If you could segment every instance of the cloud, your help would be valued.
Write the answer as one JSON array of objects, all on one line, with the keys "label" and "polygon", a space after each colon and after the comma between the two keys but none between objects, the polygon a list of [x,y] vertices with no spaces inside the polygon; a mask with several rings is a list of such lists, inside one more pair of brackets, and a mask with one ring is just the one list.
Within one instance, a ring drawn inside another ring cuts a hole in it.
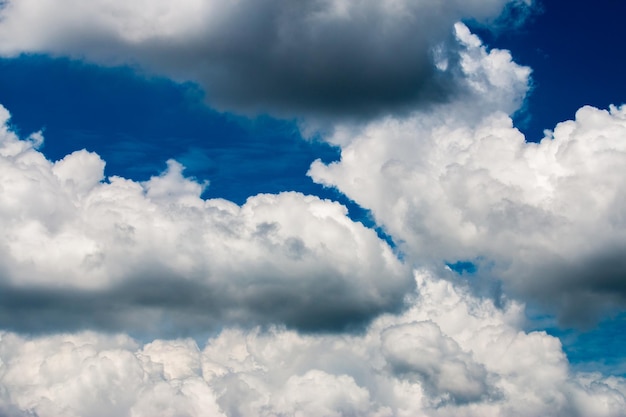
[{"label": "cloud", "polygon": [[233,415],[244,416],[317,415],[404,416],[521,416],[549,414],[555,416],[619,416],[626,405],[626,381],[621,378],[575,373],[570,370],[558,339],[541,332],[524,333],[518,326],[523,320],[523,307],[512,302],[502,309],[424,271],[416,271],[415,276],[419,297],[414,297],[408,309],[400,315],[383,315],[370,324],[363,334],[303,334],[280,327],[247,330],[227,328],[200,347],[191,339],[159,340],[141,344],[127,336],[86,332],[30,337],[4,331],[0,336],[0,405],[17,416],[171,416]]},{"label": "cloud", "polygon": [[[392,80],[365,90],[364,106],[354,111],[362,115],[387,106],[414,106],[413,111],[368,122],[339,124],[327,140],[343,149],[340,162],[312,164],[309,174],[316,182],[336,187],[371,212],[398,245],[403,261],[371,230],[349,219],[342,205],[297,193],[253,195],[241,206],[219,199],[201,199],[205,184],[183,175],[183,166],[171,159],[164,172],[144,182],[103,176],[104,160],[83,149],[52,163],[37,148],[44,138],[37,133],[21,141],[8,127],[9,112],[0,108],[0,327],[0,413],[12,416],[338,416],[347,415],[380,416],[620,416],[626,407],[626,379],[571,370],[559,340],[543,332],[526,332],[523,300],[544,303],[566,318],[579,320],[613,305],[623,309],[624,191],[626,107],[603,110],[585,107],[536,144],[526,143],[508,116],[520,108],[528,89],[530,69],[514,64],[508,51],[486,50],[463,24],[456,24],[453,36],[445,29],[461,16],[496,17],[505,2],[439,2],[376,2],[307,2],[300,9],[280,2],[185,2],[176,8],[162,2],[68,1],[60,14],[60,1],[4,1],[0,45],[3,53],[46,52],[115,65],[133,59],[144,69],[204,83],[210,99],[227,109],[309,112],[352,108],[355,87],[368,84],[365,76],[321,99],[307,85],[337,85],[356,69],[371,68]],[[417,87],[409,98],[378,96],[408,82],[393,72],[396,66],[411,69]],[[420,86],[434,82],[436,96],[451,79],[456,93],[424,109],[415,102],[434,98]],[[390,29],[378,44],[359,45],[372,21]],[[495,300],[475,290],[483,283],[501,282],[506,294]],[[465,282],[448,269],[457,262],[475,265]],[[262,90],[276,81],[283,76],[277,91]],[[335,65],[335,54],[346,57],[345,67]],[[276,44],[273,56],[258,46]],[[312,62],[321,64],[320,71],[306,72]],[[199,347],[199,333],[212,336]],[[292,87],[302,103],[287,94]]]},{"label": "cloud", "polygon": [[371,209],[376,220],[395,240],[410,262],[442,271],[446,265],[460,261],[473,263],[478,271],[470,278],[478,288],[482,280],[502,282],[505,293],[543,304],[569,323],[587,323],[608,312],[626,307],[626,294],[623,278],[626,274],[626,267],[621,256],[626,248],[626,190],[623,179],[626,172],[626,107],[611,107],[608,111],[585,106],[577,112],[575,119],[558,124],[540,143],[527,143],[508,115],[519,107],[528,87],[528,70],[513,63],[507,51],[487,50],[459,23],[456,34],[467,45],[462,60],[470,95],[462,100],[440,106],[431,112],[417,112],[405,117],[391,117],[356,128],[349,126],[340,127],[329,140],[342,146],[341,160],[327,165],[316,161],[308,172],[316,182],[335,187],[362,206]]},{"label": "cloud", "polygon": [[100,0],[85,2],[74,0],[7,0],[0,7],[0,55],[11,56],[26,53],[39,53],[76,58],[106,65],[131,65],[145,72],[198,83],[203,87],[211,104],[219,109],[248,113],[270,113],[281,116],[335,119],[339,116],[369,117],[390,112],[403,111],[423,103],[444,101],[457,92],[457,42],[451,34],[454,22],[467,18],[485,22],[494,21],[503,10],[528,8],[530,2],[521,0],[443,1],[309,0],[294,3],[287,0],[241,1],[231,2],[186,0],[173,3],[165,0],[147,1]]},{"label": "cloud", "polygon": [[[0,413],[13,417],[40,416],[246,416],[323,415],[468,417],[545,415],[618,417],[626,406],[626,379],[573,371],[558,339],[543,332],[524,332],[524,304],[478,296],[471,288],[446,279],[442,261],[451,249],[459,252],[504,246],[493,230],[493,247],[477,239],[469,250],[458,236],[433,235],[420,249],[416,225],[400,215],[404,234],[383,222],[399,241],[408,263],[400,262],[390,247],[371,230],[349,219],[342,205],[297,193],[254,195],[242,207],[223,200],[199,198],[206,185],[184,176],[182,165],[169,160],[166,171],[142,183],[118,177],[103,178],[104,160],[82,149],[52,163],[37,148],[44,140],[39,133],[22,140],[8,128],[9,111],[0,107],[0,229],[2,233],[0,257]],[[576,121],[561,125],[544,144],[526,145],[505,114],[485,114],[473,123],[439,126],[431,114],[370,124],[356,136],[338,128],[335,139],[343,145],[342,161],[329,167],[316,163],[310,171],[315,175],[336,175],[350,157],[365,171],[347,170],[340,174],[379,197],[384,193],[399,205],[422,201],[418,215],[446,214],[451,210],[441,201],[463,201],[479,219],[492,218],[478,210],[492,200],[456,200],[440,190],[466,190],[468,182],[479,185],[482,197],[534,195],[520,185],[509,193],[500,176],[488,181],[499,166],[494,153],[519,174],[516,156],[532,155],[524,161],[552,181],[537,182],[544,187],[568,182],[581,166],[601,168],[609,187],[614,152],[576,136],[576,144],[587,143],[594,152],[558,142],[584,133],[594,139],[600,127],[605,146],[622,131],[610,122],[622,113],[584,108]],[[529,71],[511,63],[500,51],[485,52],[475,44],[474,56],[487,70],[493,58],[519,83],[501,82],[508,90],[487,98],[480,110],[517,100]],[[476,168],[455,178],[461,184],[452,188],[449,181],[423,181],[421,171],[379,182],[379,176],[408,166],[430,174],[438,167],[444,175],[458,166]],[[505,271],[504,249],[492,256],[493,270]],[[401,143],[396,160],[381,169],[379,165]],[[408,194],[406,187],[420,181],[429,186]],[[415,156],[418,162],[403,166],[401,157]],[[566,152],[568,164],[551,167]],[[415,131],[424,135],[417,144],[410,140]],[[195,338],[152,339],[184,334]],[[202,334],[211,333],[206,343],[197,344]],[[475,77],[494,86],[493,77]],[[410,272],[409,261],[424,265]],[[381,215],[381,206],[372,206],[378,219]],[[560,214],[583,213],[578,207]],[[518,185],[534,180],[521,176]],[[508,234],[509,245],[520,245]],[[453,114],[469,116],[473,109]],[[545,156],[544,145],[554,152]]]},{"label": "cloud", "polygon": [[338,203],[292,192],[251,196],[242,207],[222,199],[202,200],[200,196],[205,185],[183,176],[183,166],[171,160],[163,173],[142,183],[118,177],[103,179],[104,163],[98,155],[81,149],[56,162],[48,161],[35,147],[43,141],[39,134],[22,141],[7,128],[8,112],[2,108],[3,126],[0,136],[0,204],[2,244],[0,254],[0,325],[19,331],[50,331],[92,328],[164,334],[178,334],[217,328],[227,323],[245,325],[280,323],[307,330],[337,330],[361,325],[381,312],[397,309],[412,284],[409,271],[374,231],[348,219],[346,208]]},{"label": "cloud", "polygon": [[486,379],[487,374],[484,368],[474,362],[470,355],[462,351],[459,345],[452,339],[442,334],[441,330],[438,325],[430,321],[423,321],[399,325],[386,329],[381,336],[383,353],[394,374],[398,375],[410,381],[418,380],[427,392],[436,394],[444,392],[449,395],[447,399],[453,402],[464,403],[473,402],[488,394]]}]

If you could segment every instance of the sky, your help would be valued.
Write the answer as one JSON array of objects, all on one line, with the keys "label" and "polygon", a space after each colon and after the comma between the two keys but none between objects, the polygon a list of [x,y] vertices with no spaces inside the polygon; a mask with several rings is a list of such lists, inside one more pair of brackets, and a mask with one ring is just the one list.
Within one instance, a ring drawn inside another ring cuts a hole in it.
[{"label": "sky", "polygon": [[237,0],[140,0],[4,0],[0,6],[0,416],[300,416],[622,416],[626,407],[626,181],[626,84],[622,79],[626,53],[621,34],[626,8],[624,1],[459,0]]}]

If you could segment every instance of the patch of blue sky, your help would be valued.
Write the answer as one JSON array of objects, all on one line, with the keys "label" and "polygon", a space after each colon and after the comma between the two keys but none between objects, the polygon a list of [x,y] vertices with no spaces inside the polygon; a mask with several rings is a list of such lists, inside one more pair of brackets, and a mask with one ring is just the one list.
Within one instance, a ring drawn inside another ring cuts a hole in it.
[{"label": "patch of blue sky", "polygon": [[466,274],[474,274],[477,270],[477,266],[472,262],[468,260],[458,260],[460,261],[446,263],[446,266],[451,270],[461,275]]},{"label": "patch of blue sky", "polygon": [[98,153],[106,162],[105,175],[145,180],[165,170],[167,159],[175,159],[187,167],[184,174],[209,183],[203,198],[223,198],[242,205],[252,194],[296,191],[340,202],[347,207],[351,218],[375,229],[380,236],[393,246],[391,238],[375,225],[371,213],[335,190],[314,183],[306,174],[312,161],[319,158],[326,163],[340,159],[339,149],[319,140],[306,140],[302,138],[295,122],[263,116],[251,118],[214,111],[207,106],[198,87],[190,83],[176,83],[168,79],[143,77],[129,68],[106,68],[65,59],[33,55],[10,59],[0,59],[0,103],[11,110],[13,126],[24,136],[43,129],[45,140],[42,151],[50,160],[57,160],[72,152],[83,148]]},{"label": "patch of blue sky", "polygon": [[247,197],[262,192],[297,191],[316,195],[324,190],[305,176],[310,163],[318,157],[327,162],[338,159],[340,151],[323,142],[302,140],[294,122],[278,120],[262,116],[252,120],[211,110],[204,103],[202,93],[193,84],[178,84],[162,78],[145,79],[127,68],[103,68],[62,59],[54,59],[38,56],[25,56],[17,59],[0,61],[0,100],[12,113],[12,122],[24,134],[43,129],[45,137],[43,152],[49,159],[56,160],[73,151],[84,148],[98,153],[106,162],[106,175],[118,175],[138,180],[144,180],[164,169],[166,160],[173,158],[186,165],[186,174],[211,183],[206,197],[222,197],[242,204]]},{"label": "patch of blue sky", "polygon": [[498,48],[510,50],[515,62],[532,68],[533,86],[525,104],[525,110],[514,115],[515,125],[525,134],[528,141],[537,142],[543,138],[545,129],[553,129],[557,122],[573,119],[576,111],[585,104],[605,109],[611,104],[620,105],[626,101],[626,84],[623,70],[626,65],[626,54],[623,45],[623,30],[626,13],[626,2],[613,0],[598,0],[592,4],[581,0],[568,1],[566,8],[557,0],[536,0],[535,12],[521,25],[513,30],[489,30],[467,21],[473,32],[479,35],[490,48]]},{"label": "patch of blue sky", "polygon": [[559,338],[566,354],[575,371],[584,372],[600,372],[606,375],[613,375],[626,377],[626,353],[623,348],[626,343],[626,335],[624,331],[626,327],[626,312],[607,318],[586,328],[574,328],[560,326],[553,317],[543,314],[531,317],[530,325],[527,330],[545,331],[549,334]]}]

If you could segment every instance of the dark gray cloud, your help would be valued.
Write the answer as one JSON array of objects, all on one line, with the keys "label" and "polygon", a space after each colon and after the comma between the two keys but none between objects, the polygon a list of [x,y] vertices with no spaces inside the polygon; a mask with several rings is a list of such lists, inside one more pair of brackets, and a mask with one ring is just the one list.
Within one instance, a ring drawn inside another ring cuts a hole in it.
[{"label": "dark gray cloud", "polygon": [[[263,289],[263,284],[250,288],[214,288],[180,278],[168,279],[151,276],[124,283],[109,289],[96,291],[39,287],[0,286],[0,328],[30,334],[65,332],[93,329],[108,332],[127,332],[141,338],[162,337],[186,337],[213,333],[226,326],[250,327],[277,324],[307,332],[321,332],[354,331],[362,329],[375,317],[384,312],[398,311],[402,303],[405,288],[378,301],[353,299],[349,293],[354,290],[338,283],[320,290],[309,286],[297,291],[287,286],[268,286]],[[263,276],[256,276],[260,282]]]},{"label": "dark gray cloud", "polygon": [[152,340],[143,344],[125,335],[88,331],[30,336],[0,330],[0,412],[11,417],[76,415],[87,417],[129,416],[242,416],[372,416],[381,417],[426,415],[436,417],[458,416],[479,417],[495,415],[518,416],[540,415],[613,417],[620,415],[626,404],[626,379],[576,373],[567,362],[558,339],[543,332],[525,332],[519,327],[523,313],[515,303],[500,308],[424,271],[416,271],[415,278],[420,296],[411,299],[407,309],[400,314],[379,316],[359,334],[332,333],[308,334],[279,327],[246,329],[227,327],[199,345],[191,339]]},{"label": "dark gray cloud", "polygon": [[296,2],[285,0],[249,0],[232,2],[183,0],[173,3],[163,0],[130,4],[121,0],[96,0],[80,6],[81,13],[67,13],[73,6],[73,0],[40,1],[8,0],[0,11],[0,53],[9,56],[24,52],[68,56],[107,65],[131,65],[150,74],[165,75],[178,80],[198,82],[205,90],[209,103],[219,109],[248,113],[271,113],[278,116],[326,118],[371,116],[415,108],[421,104],[444,101],[461,86],[455,80],[458,70],[457,43],[452,30],[454,22],[465,18],[483,21],[494,20],[504,9],[529,7],[523,0],[445,1],[412,0],[382,1],[309,0]]},{"label": "dark gray cloud", "polygon": [[526,282],[521,282],[518,289],[539,300],[553,311],[558,313],[563,325],[580,325],[587,327],[595,325],[598,317],[609,316],[626,308],[626,246],[617,245],[617,247],[609,247],[604,250],[597,250],[591,254],[583,254],[567,260],[557,256],[553,259],[538,259],[537,263],[543,267],[528,272]]}]

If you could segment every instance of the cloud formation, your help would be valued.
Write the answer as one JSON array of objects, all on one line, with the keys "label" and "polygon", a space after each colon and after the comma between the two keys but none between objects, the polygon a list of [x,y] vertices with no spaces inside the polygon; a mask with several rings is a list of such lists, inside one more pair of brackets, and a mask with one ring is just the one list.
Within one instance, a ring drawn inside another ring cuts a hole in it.
[{"label": "cloud formation", "polygon": [[174,416],[347,416],[490,416],[525,417],[530,415],[573,416],[620,416],[626,406],[626,379],[571,372],[558,340],[542,332],[525,333],[518,328],[524,314],[521,305],[512,303],[500,310],[489,300],[478,298],[424,271],[415,274],[419,297],[413,298],[410,308],[401,315],[382,315],[360,335],[332,334],[305,335],[279,327],[262,330],[226,329],[200,347],[191,339],[157,340],[143,345],[128,337],[86,332],[35,337],[26,337],[8,332],[0,333],[0,410],[11,416]]},{"label": "cloud formation", "polygon": [[[8,0],[1,4],[0,51],[6,55],[28,52],[66,55],[112,66],[129,62],[154,73],[200,82],[216,105],[237,110],[372,115],[384,109],[401,108],[407,112],[360,125],[353,120],[337,126],[327,140],[343,149],[340,162],[312,164],[309,174],[315,181],[338,189],[369,210],[402,251],[402,261],[375,232],[349,219],[343,205],[293,192],[252,196],[241,206],[219,199],[201,199],[205,185],[183,175],[183,166],[171,159],[165,171],[143,183],[119,177],[103,178],[104,160],[83,149],[52,163],[38,149],[44,139],[37,133],[21,141],[8,127],[9,112],[0,110],[0,414],[12,416],[320,416],[433,417],[620,416],[626,408],[626,379],[573,371],[557,339],[543,332],[526,332],[523,300],[542,302],[567,319],[582,320],[611,307],[624,308],[625,228],[626,107],[582,108],[574,120],[561,123],[539,144],[526,143],[509,116],[521,107],[529,85],[530,69],[514,64],[508,51],[486,50],[462,23],[452,23],[461,17],[492,18],[510,1],[305,1],[297,5],[279,0],[225,2],[199,1],[163,2]],[[476,270],[465,282],[445,266],[460,261],[474,264]],[[505,295],[496,299],[479,295],[478,286],[501,282]],[[205,345],[196,342],[204,332],[212,334]]]},{"label": "cloud formation", "polygon": [[86,2],[75,0],[6,0],[0,6],[0,54],[11,57],[21,53],[39,53],[76,58],[106,65],[131,65],[151,74],[168,76],[177,80],[197,82],[203,87],[212,106],[220,109],[248,113],[270,113],[281,116],[337,117],[342,116],[370,116],[412,108],[421,103],[444,101],[458,92],[456,77],[458,70],[457,43],[452,35],[452,25],[460,19],[495,20],[506,7],[526,8],[530,2],[523,0],[444,1],[412,0],[381,1],[309,0],[294,3],[288,0],[199,1],[183,0],[173,3],[167,0],[149,1],[97,0]]},{"label": "cloud formation", "polygon": [[626,307],[625,265],[622,254],[626,251],[626,187],[623,180],[626,172],[626,107],[611,107],[608,111],[585,106],[577,112],[575,119],[558,124],[540,143],[528,143],[507,114],[517,110],[527,89],[528,71],[512,62],[508,51],[487,50],[459,23],[457,34],[467,47],[461,58],[468,87],[474,92],[465,99],[441,106],[433,112],[416,112],[406,117],[392,117],[356,128],[350,126],[339,129],[329,140],[342,145],[342,160],[326,165],[318,161],[312,165],[309,173],[315,181],[337,188],[361,205],[370,208],[376,220],[394,238],[413,264],[427,266],[443,272],[446,263],[471,262],[479,268],[472,278],[475,286],[482,279],[504,283],[505,293],[544,304],[569,322],[588,322],[609,311]]},{"label": "cloud formation", "polygon": [[103,180],[104,162],[95,154],[82,149],[56,162],[49,161],[35,148],[43,139],[38,133],[23,141],[7,129],[8,112],[2,108],[0,139],[0,226],[2,244],[0,254],[0,326],[21,331],[41,331],[94,327],[112,330],[176,332],[216,328],[228,323],[251,324],[280,323],[307,330],[329,330],[361,325],[379,313],[396,309],[412,285],[410,270],[397,259],[388,245],[379,239],[375,232],[348,218],[346,208],[333,202],[297,193],[253,196],[242,207],[221,199],[205,200],[200,198],[204,185],[182,175],[182,166],[171,160],[166,171],[141,184],[118,176]]}]

